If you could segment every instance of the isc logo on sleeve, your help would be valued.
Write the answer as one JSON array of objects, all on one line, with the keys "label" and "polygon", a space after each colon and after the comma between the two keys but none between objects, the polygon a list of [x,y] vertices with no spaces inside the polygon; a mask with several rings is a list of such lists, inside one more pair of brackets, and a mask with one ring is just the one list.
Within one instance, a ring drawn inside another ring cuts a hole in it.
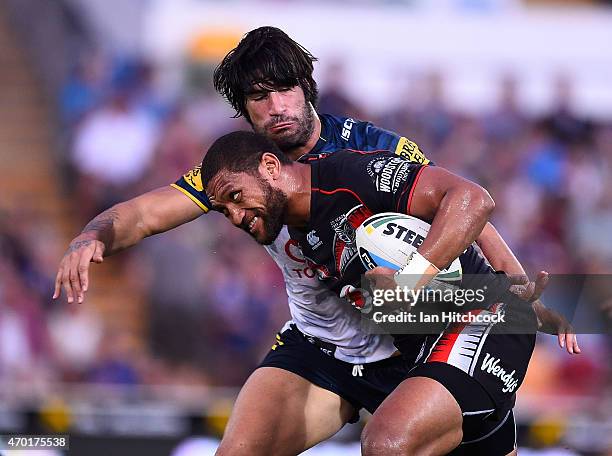
[{"label": "isc logo on sleeve", "polygon": [[345,141],[349,140],[352,128],[355,122],[356,121],[351,118],[349,118],[344,122],[342,131],[341,136]]}]

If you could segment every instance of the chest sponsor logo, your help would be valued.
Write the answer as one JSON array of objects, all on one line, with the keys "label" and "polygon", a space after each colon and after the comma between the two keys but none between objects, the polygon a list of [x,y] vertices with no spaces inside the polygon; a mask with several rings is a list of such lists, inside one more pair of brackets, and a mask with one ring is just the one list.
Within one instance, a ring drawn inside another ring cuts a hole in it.
[{"label": "chest sponsor logo", "polygon": [[344,122],[341,134],[342,140],[343,138],[346,142],[350,139],[351,131],[352,133],[352,128],[355,122],[356,121],[351,118],[349,118]]},{"label": "chest sponsor logo", "polygon": [[406,181],[410,172],[410,163],[403,159],[398,157],[388,158],[390,157],[378,157],[370,161],[366,167],[367,172],[373,180],[378,191],[389,193],[395,193],[402,183]]},{"label": "chest sponsor logo", "polygon": [[509,372],[501,365],[500,359],[492,356],[486,352],[484,360],[481,366],[481,370],[487,373],[497,377],[501,380],[504,386],[501,392],[514,392],[520,381],[514,377],[516,370]]},{"label": "chest sponsor logo", "polygon": [[[287,259],[284,259],[284,269],[291,277],[299,279],[314,279],[317,275],[317,271],[311,267],[311,263],[304,256],[297,241],[293,239],[289,239],[284,245],[284,249]],[[294,264],[286,260],[293,260]]]}]

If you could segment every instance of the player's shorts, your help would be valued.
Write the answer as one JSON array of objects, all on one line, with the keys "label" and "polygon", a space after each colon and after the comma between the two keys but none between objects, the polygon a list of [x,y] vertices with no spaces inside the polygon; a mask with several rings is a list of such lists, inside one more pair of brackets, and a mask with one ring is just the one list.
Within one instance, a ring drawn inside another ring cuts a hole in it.
[{"label": "player's shorts", "polygon": [[[460,407],[463,415],[463,439],[461,445],[450,454],[455,455],[506,455],[514,449],[516,444],[516,430],[512,411],[516,391],[522,382],[535,344],[535,334],[506,334],[497,332],[495,326],[472,323],[459,328],[455,326],[436,337],[426,336],[433,340],[415,366],[413,354],[397,356],[371,363],[356,365],[333,358],[333,347],[319,346],[317,340],[303,334],[293,325],[278,335],[276,343],[259,367],[277,367],[294,373],[314,384],[337,394],[353,405],[357,411],[362,407],[373,413],[386,397],[404,380],[411,377],[427,377],[438,381],[453,395]],[[490,312],[501,311],[501,306],[493,308]],[[357,413],[351,422],[358,420]],[[482,310],[472,312],[488,312]]]},{"label": "player's shorts", "polygon": [[[292,324],[289,328],[278,334],[276,342],[262,362],[259,367],[275,367],[292,372],[320,387],[335,393],[352,404],[357,411],[363,408],[373,413],[382,402],[407,376],[414,364],[405,361],[401,355],[374,362],[362,364],[353,364],[336,359],[332,353],[333,348],[320,343],[317,339],[304,335]],[[355,423],[358,419],[357,412],[351,421]]]},{"label": "player's shorts", "polygon": [[[463,442],[452,454],[487,455],[505,455],[511,452],[516,444],[516,433],[512,409],[515,402],[516,392],[522,383],[535,345],[535,333],[513,334],[505,333],[502,323],[493,324],[472,323],[468,324],[455,324],[438,337],[420,362],[411,371],[408,376],[432,378],[442,384],[454,397],[462,410],[463,418]],[[480,310],[470,312],[504,312],[504,306],[496,305],[490,311]]]}]

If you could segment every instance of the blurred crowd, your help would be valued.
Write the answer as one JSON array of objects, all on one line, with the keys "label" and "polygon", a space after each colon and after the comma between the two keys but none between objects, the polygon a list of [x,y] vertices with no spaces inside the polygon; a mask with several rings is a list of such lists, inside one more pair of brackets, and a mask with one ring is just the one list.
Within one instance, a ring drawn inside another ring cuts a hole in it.
[{"label": "blurred crowd", "polygon": [[[240,385],[273,343],[275,333],[289,316],[281,274],[262,248],[215,213],[146,242],[113,261],[138,281],[147,298],[146,351],[137,358],[122,348],[122,335],[106,332],[104,319],[86,306],[75,309],[49,299],[54,272],[53,254],[40,262],[33,226],[0,220],[0,377],[35,382],[41,380],[135,384],[171,381],[173,369],[166,367],[166,375],[154,375],[160,364],[196,368],[198,381],[208,385]],[[341,76],[322,81],[319,112],[353,116],[395,131],[415,141],[432,161],[487,187],[497,203],[493,222],[529,272],[545,269],[553,273],[612,273],[612,120],[604,122],[577,116],[573,110],[572,79],[560,73],[553,81],[555,105],[544,115],[532,117],[520,107],[520,83],[511,73],[500,79],[496,108],[478,117],[448,107],[444,75],[432,72],[398,85],[396,95],[404,100],[399,107],[377,114],[344,92]],[[210,87],[212,65],[192,65],[187,67],[184,88],[179,95],[159,92],[156,88],[156,67],[142,59],[114,58],[93,52],[81,60],[65,83],[58,108],[65,149],[64,183],[75,210],[74,233],[100,211],[150,189],[172,183],[202,159],[202,153],[215,138],[231,130],[249,128]],[[610,356],[609,338],[599,335],[582,336],[583,355],[572,358],[556,347],[554,337],[541,337],[524,391],[592,397],[609,388],[609,363],[600,363]]]}]

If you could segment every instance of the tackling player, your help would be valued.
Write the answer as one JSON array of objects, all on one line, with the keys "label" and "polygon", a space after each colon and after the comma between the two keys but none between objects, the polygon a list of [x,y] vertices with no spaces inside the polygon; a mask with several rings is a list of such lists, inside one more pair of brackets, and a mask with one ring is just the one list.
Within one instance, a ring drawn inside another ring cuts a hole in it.
[{"label": "tackling player", "polygon": [[[535,342],[536,318],[532,308],[510,292],[510,280],[492,270],[471,245],[483,228],[495,204],[484,189],[441,168],[407,163],[390,152],[368,152],[349,150],[300,159],[298,163],[291,161],[270,141],[254,133],[236,132],[222,137],[211,146],[202,163],[206,191],[214,209],[220,211],[236,226],[246,231],[260,244],[271,244],[286,224],[321,281],[336,292],[348,285],[359,286],[364,269],[355,246],[355,231],[367,217],[383,212],[402,212],[432,223],[429,234],[404,266],[397,272],[425,284],[459,256],[465,274],[478,274],[481,289],[492,288],[495,292],[485,309],[472,310],[473,315],[500,314],[525,317],[521,334],[509,333],[507,323],[463,324],[452,333],[437,335],[433,345],[428,345],[428,336],[396,336],[396,345],[404,356],[394,362],[396,370],[404,363],[409,369],[403,382],[385,399],[365,428],[361,442],[364,455],[447,454],[459,446],[455,454],[502,456],[515,452],[516,438],[513,411],[516,391],[523,381]],[[379,267],[368,273],[380,281],[394,283],[392,270]],[[393,177],[385,184],[379,179],[386,171]],[[411,370],[415,361],[410,354],[418,352],[419,364]],[[370,366],[363,365],[361,375],[369,374]]]},{"label": "tackling player", "polygon": [[[293,271],[306,271],[306,262],[284,228],[276,241],[267,249],[283,271],[287,287],[289,305],[293,321],[284,330],[295,338],[295,346],[285,343],[277,356],[285,358],[255,371],[241,391],[222,444],[222,450],[242,449],[250,454],[295,454],[332,435],[354,415],[355,409],[340,386],[350,384],[352,377],[345,365],[385,361],[396,351],[389,337],[365,334],[360,330],[358,318],[344,302],[326,291],[316,279]],[[371,124],[314,112],[318,87],[312,76],[314,57],[280,30],[270,27],[262,27],[247,34],[237,47],[227,55],[215,73],[215,86],[228,100],[240,115],[244,115],[254,128],[279,144],[288,157],[295,159],[304,154],[328,152],[344,148],[365,150],[390,149],[408,160],[418,163],[428,162],[417,146],[406,138],[381,129]],[[210,204],[203,190],[200,169],[196,167],[171,186],[160,188],[115,206],[95,217],[71,243],[58,269],[54,297],[58,297],[63,286],[69,302],[82,302],[89,285],[89,264],[136,244],[144,238],[191,221],[209,210]],[[519,273],[523,270],[494,229],[488,224],[477,241],[493,265],[510,273]],[[554,314],[539,307],[540,319],[555,331],[559,328],[559,340],[567,343],[567,351],[578,350],[574,336],[565,332],[563,322]],[[393,387],[393,379],[369,394],[379,403]],[[260,401],[262,391],[266,391],[270,401]]]}]

